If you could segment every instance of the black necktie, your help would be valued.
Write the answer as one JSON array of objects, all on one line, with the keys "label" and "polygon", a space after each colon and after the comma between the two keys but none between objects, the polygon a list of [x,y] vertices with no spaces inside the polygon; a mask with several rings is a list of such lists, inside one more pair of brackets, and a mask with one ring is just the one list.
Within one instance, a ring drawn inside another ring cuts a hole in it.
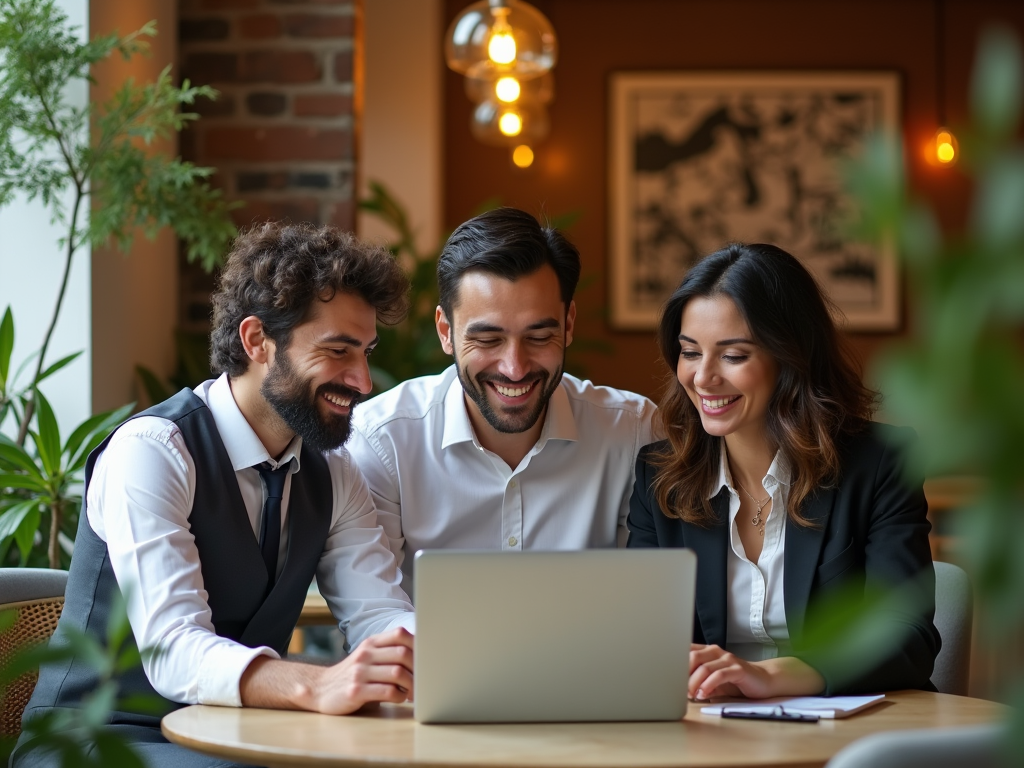
[{"label": "black necktie", "polygon": [[285,480],[290,467],[290,461],[273,470],[265,463],[257,467],[266,489],[266,493],[260,525],[259,541],[263,559],[268,573],[268,594],[276,580],[278,554],[280,546],[281,522],[281,505]]}]

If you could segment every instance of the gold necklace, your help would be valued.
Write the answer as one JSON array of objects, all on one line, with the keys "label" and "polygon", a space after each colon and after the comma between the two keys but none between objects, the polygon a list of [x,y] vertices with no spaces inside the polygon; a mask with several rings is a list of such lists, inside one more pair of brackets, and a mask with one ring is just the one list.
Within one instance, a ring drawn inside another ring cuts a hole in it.
[{"label": "gold necklace", "polygon": [[766,520],[762,518],[762,510],[771,500],[771,495],[759,502],[741,485],[737,483],[740,488],[754,504],[757,510],[755,515],[751,521],[753,525],[759,529],[759,535],[763,537]]}]

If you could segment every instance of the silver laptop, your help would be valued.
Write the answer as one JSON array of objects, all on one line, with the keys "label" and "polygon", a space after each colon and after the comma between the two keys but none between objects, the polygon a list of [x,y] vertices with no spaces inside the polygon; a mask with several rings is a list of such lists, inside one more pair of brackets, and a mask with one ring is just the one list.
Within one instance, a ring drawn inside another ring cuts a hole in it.
[{"label": "silver laptop", "polygon": [[692,639],[696,561],[693,551],[678,549],[506,553],[432,550],[416,553],[415,719],[424,723],[675,720],[686,714],[689,649]]}]

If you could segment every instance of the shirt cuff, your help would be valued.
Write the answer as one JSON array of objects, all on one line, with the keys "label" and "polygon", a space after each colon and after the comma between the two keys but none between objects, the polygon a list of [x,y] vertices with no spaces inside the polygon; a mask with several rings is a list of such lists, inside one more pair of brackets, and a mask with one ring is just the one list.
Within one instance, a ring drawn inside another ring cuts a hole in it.
[{"label": "shirt cuff", "polygon": [[404,628],[411,634],[415,635],[416,630],[415,619],[415,613],[410,611],[405,611],[388,625],[388,629],[392,629],[400,627]]},{"label": "shirt cuff", "polygon": [[250,648],[236,643],[222,645],[209,649],[205,654],[199,668],[197,692],[198,704],[241,707],[240,680],[245,670],[254,659],[260,656],[268,656],[274,659],[280,659],[279,654],[269,647]]}]

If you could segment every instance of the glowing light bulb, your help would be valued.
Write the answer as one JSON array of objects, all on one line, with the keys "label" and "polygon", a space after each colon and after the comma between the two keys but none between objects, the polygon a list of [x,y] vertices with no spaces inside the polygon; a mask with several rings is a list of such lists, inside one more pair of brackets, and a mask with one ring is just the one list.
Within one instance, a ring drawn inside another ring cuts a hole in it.
[{"label": "glowing light bulb", "polygon": [[495,94],[500,101],[507,103],[515,102],[520,97],[521,91],[521,87],[519,81],[513,77],[501,77],[495,85]]},{"label": "glowing light bulb", "polygon": [[957,154],[957,143],[955,138],[949,130],[941,129],[936,133],[935,140],[935,156],[938,162],[943,165],[949,165],[955,161]]},{"label": "glowing light bulb", "polygon": [[514,164],[520,168],[526,168],[533,164],[534,157],[534,153],[530,147],[526,145],[519,145],[513,150],[512,159]]},{"label": "glowing light bulb", "polygon": [[505,112],[499,119],[498,123],[501,133],[506,136],[517,136],[522,130],[522,119],[516,112]]},{"label": "glowing light bulb", "polygon": [[512,27],[508,24],[509,7],[496,7],[491,9],[496,21],[491,29],[491,35],[488,42],[488,55],[491,61],[502,66],[510,65],[516,61],[517,49]]},{"label": "glowing light bulb", "polygon": [[491,37],[488,44],[488,55],[491,60],[497,64],[502,65],[508,65],[515,61],[517,53],[515,40],[510,30],[497,30]]}]

